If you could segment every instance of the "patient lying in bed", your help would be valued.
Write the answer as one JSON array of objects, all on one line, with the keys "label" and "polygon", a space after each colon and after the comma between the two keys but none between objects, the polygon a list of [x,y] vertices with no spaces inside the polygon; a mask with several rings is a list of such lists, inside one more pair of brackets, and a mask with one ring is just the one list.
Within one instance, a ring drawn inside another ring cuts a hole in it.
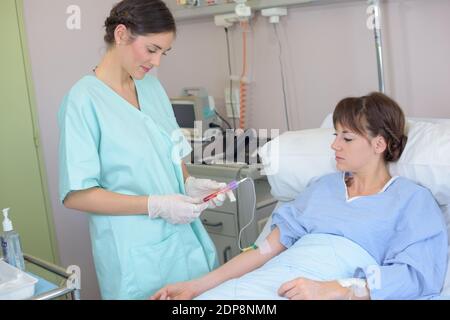
[{"label": "patient lying in bed", "polygon": [[[447,253],[447,235],[441,212],[429,191],[401,177],[393,178],[376,194],[348,199],[343,173],[335,173],[323,177],[309,187],[292,203],[279,208],[273,215],[272,227],[278,229],[280,243],[288,249],[272,259],[256,270],[238,279],[231,280],[197,298],[202,299],[277,299],[282,298],[278,289],[285,283],[300,277],[318,281],[329,281],[360,276],[366,278],[372,299],[412,299],[439,294],[445,277]],[[333,298],[325,295],[316,298]]]},{"label": "patient lying in bed", "polygon": [[242,253],[224,265],[201,278],[164,287],[155,294],[151,299],[281,299],[414,299],[431,297],[439,294],[444,281],[447,259],[447,231],[440,209],[428,190],[403,177],[390,177],[386,164],[399,158],[406,142],[403,113],[396,103],[382,94],[376,93],[365,97],[344,99],[337,106],[333,116],[336,132],[336,138],[332,146],[336,154],[336,166],[341,172],[327,175],[313,182],[291,203],[281,207],[273,214],[272,231],[264,242],[258,249]]}]

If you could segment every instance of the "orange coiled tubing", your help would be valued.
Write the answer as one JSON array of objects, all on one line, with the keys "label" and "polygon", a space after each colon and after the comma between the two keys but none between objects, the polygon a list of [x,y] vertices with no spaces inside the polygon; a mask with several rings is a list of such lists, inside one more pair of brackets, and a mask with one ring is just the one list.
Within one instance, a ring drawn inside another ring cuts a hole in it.
[{"label": "orange coiled tubing", "polygon": [[247,91],[247,86],[245,77],[247,73],[247,34],[248,22],[246,21],[241,22],[241,26],[243,30],[243,69],[240,82],[240,128],[245,130],[246,118],[246,113]]}]

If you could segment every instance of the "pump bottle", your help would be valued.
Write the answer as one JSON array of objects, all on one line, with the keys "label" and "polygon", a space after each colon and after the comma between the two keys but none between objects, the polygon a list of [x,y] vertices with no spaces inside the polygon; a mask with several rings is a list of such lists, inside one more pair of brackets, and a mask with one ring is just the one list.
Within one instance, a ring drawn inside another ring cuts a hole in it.
[{"label": "pump bottle", "polygon": [[3,223],[3,232],[0,236],[0,241],[4,258],[6,262],[13,266],[22,270],[25,270],[25,265],[20,240],[19,234],[13,230],[13,226],[11,221],[8,216],[10,208],[5,208],[7,209],[3,209],[3,214],[4,218]]}]

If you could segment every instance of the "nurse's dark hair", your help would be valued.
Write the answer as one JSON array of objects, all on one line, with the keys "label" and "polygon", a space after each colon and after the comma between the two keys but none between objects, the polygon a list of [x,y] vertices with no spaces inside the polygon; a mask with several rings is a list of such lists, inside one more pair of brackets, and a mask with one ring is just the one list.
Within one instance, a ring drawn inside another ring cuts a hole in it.
[{"label": "nurse's dark hair", "polygon": [[172,14],[164,2],[160,0],[123,0],[115,5],[112,9],[108,18],[106,19],[105,24],[106,33],[104,37],[105,42],[110,46],[115,45],[115,38],[114,33],[118,25],[122,24],[125,25],[130,32],[132,36],[144,36],[150,34],[166,33],[171,32],[176,34],[176,26],[174,18]]},{"label": "nurse's dark hair", "polygon": [[404,134],[405,130],[405,117],[403,112],[398,103],[383,93],[377,92],[373,92],[366,96],[345,98],[338,103],[333,114],[333,122],[335,129],[338,123],[343,127],[347,128],[358,134],[368,137],[375,137],[380,135],[385,139],[387,146],[384,156],[385,162],[394,162],[399,159],[407,143],[407,136]]}]

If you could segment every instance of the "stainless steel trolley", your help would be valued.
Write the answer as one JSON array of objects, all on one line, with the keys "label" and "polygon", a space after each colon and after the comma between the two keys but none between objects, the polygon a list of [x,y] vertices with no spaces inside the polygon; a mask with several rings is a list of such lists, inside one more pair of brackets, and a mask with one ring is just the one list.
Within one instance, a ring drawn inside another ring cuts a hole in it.
[{"label": "stainless steel trolley", "polygon": [[28,262],[39,267],[48,271],[62,278],[60,285],[56,288],[47,292],[31,297],[30,300],[49,300],[54,299],[65,296],[70,298],[72,300],[80,300],[79,278],[76,278],[80,275],[70,274],[63,268],[53,264],[27,254],[24,254],[24,259]]}]

